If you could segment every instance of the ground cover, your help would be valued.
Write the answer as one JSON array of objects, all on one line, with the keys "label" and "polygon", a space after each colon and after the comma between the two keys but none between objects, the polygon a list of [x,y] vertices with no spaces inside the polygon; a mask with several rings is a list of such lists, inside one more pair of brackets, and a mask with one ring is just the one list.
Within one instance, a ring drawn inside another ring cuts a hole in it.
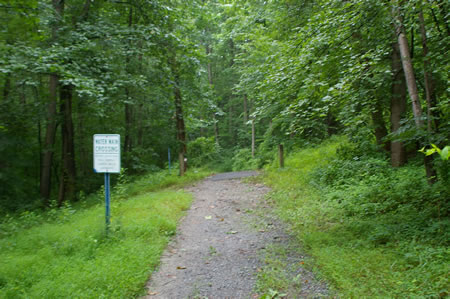
[{"label": "ground cover", "polygon": [[[177,221],[189,207],[192,199],[191,195],[177,189],[181,186],[204,177],[210,173],[203,171],[192,171],[182,178],[177,177],[175,173],[163,172],[142,177],[132,183],[120,183],[114,188],[112,196],[112,215],[110,232],[106,236],[104,226],[104,210],[102,192],[91,196],[85,200],[85,204],[74,206],[67,205],[59,210],[55,208],[45,212],[24,212],[19,215],[7,216],[0,226],[0,298],[128,298],[141,294],[151,271],[158,265],[161,254],[171,236],[175,233]],[[160,189],[169,186],[175,187],[170,189]]]},{"label": "ground cover", "polygon": [[413,163],[402,169],[391,169],[383,158],[356,156],[349,159],[342,158],[342,149],[349,146],[345,139],[334,139],[317,147],[298,150],[287,157],[285,169],[279,169],[275,162],[266,168],[264,181],[273,188],[270,198],[280,218],[289,224],[292,233],[297,239],[297,245],[305,248],[312,258],[304,262],[329,281],[335,292],[344,298],[409,297],[444,297],[448,295],[450,257],[448,246],[448,216],[446,202],[449,190],[441,182],[430,187],[426,182],[422,167]]}]

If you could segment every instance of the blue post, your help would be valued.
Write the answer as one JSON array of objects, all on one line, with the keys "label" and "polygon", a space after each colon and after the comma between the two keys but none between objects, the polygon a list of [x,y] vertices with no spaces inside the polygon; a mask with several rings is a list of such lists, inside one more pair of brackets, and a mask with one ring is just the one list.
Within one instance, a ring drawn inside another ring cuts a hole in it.
[{"label": "blue post", "polygon": [[108,233],[110,222],[110,175],[109,173],[105,173],[105,196],[106,214],[106,232]]},{"label": "blue post", "polygon": [[171,166],[171,155],[170,148],[168,148],[168,156],[169,170],[170,172]]}]

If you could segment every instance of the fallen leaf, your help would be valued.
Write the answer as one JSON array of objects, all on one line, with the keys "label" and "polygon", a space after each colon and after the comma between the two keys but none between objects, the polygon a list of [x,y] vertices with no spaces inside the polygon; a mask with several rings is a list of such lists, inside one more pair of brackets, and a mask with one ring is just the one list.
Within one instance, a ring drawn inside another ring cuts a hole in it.
[{"label": "fallen leaf", "polygon": [[180,270],[186,269],[186,267],[184,266],[177,266],[177,269]]},{"label": "fallen leaf", "polygon": [[228,234],[237,234],[237,231],[230,231],[228,232],[226,233]]},{"label": "fallen leaf", "polygon": [[224,218],[222,218],[218,221],[224,221]]},{"label": "fallen leaf", "polygon": [[212,216],[205,216],[205,219],[208,220],[212,219]]},{"label": "fallen leaf", "polygon": [[264,232],[266,231],[262,229],[260,230],[258,231],[260,232]]},{"label": "fallen leaf", "polygon": [[148,295],[153,296],[159,294],[156,292],[150,292],[149,290]]}]

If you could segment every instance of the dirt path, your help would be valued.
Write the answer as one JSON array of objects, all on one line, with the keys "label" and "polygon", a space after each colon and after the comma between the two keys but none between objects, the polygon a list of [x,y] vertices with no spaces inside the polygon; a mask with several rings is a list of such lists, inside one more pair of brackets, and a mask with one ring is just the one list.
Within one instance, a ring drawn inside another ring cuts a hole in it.
[{"label": "dirt path", "polygon": [[[277,242],[283,242],[287,237],[279,225],[275,225],[270,217],[263,221],[268,221],[263,229],[256,223],[261,223],[261,217],[256,216],[255,211],[263,209],[271,210],[265,205],[264,194],[270,190],[262,184],[245,184],[238,178],[255,175],[255,172],[239,172],[217,175],[205,180],[188,190],[194,194],[194,202],[179,226],[176,237],[169,245],[162,257],[160,269],[153,274],[147,286],[149,298],[259,298],[254,290],[256,275],[262,265],[262,251],[270,244]],[[302,268],[304,278],[308,283],[303,285],[300,292],[293,297],[314,297],[321,294],[326,294],[326,287],[322,284],[315,282],[311,274]]]}]

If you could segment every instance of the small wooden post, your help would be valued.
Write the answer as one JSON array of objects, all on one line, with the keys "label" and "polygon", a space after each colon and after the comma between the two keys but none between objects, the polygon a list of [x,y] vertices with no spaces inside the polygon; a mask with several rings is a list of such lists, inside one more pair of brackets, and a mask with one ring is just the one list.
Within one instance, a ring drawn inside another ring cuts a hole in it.
[{"label": "small wooden post", "polygon": [[284,148],[282,144],[279,144],[278,148],[279,150],[279,160],[280,168],[284,168]]},{"label": "small wooden post", "polygon": [[180,152],[179,155],[179,171],[180,169],[179,175],[182,176],[184,175],[185,169],[184,156],[183,152]]}]

